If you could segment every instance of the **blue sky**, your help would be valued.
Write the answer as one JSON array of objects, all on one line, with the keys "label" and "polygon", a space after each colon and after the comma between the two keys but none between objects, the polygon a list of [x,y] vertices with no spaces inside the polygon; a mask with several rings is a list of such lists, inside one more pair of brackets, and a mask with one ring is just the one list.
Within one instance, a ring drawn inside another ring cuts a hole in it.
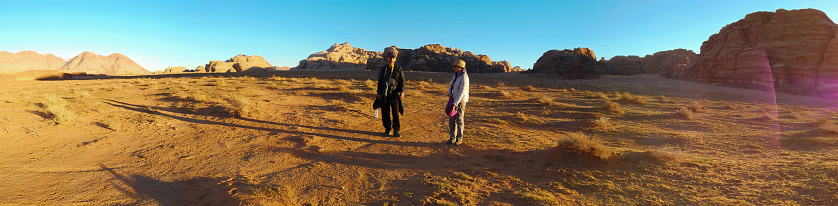
[{"label": "blue sky", "polygon": [[55,54],[67,60],[86,50],[103,55],[123,53],[150,71],[161,70],[170,66],[184,66],[191,69],[213,60],[225,60],[238,54],[264,56],[272,65],[293,67],[312,53],[326,50],[331,44],[347,42],[356,47],[378,51],[392,44],[407,49],[434,43],[487,55],[495,61],[508,60],[513,65],[530,68],[546,50],[589,47],[599,56],[608,59],[617,55],[643,55],[679,48],[689,49],[698,53],[701,43],[724,26],[757,11],[774,11],[779,8],[790,9],[813,8],[823,11],[834,21],[838,16],[838,3],[831,1],[783,1],[775,0],[741,1],[736,0],[674,1],[643,0],[633,1],[346,1],[39,1],[20,1],[4,0],[0,9],[0,51],[16,52],[26,50]]}]

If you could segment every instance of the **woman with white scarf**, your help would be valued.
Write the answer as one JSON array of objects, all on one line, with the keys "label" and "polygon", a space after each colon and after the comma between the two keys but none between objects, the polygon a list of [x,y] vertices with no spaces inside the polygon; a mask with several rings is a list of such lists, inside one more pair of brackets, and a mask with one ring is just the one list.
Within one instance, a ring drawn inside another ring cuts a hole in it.
[{"label": "woman with white scarf", "polygon": [[454,116],[449,116],[449,130],[450,138],[447,143],[456,145],[457,146],[461,145],[463,141],[464,117],[464,110],[465,106],[468,101],[469,91],[469,79],[465,70],[466,63],[462,60],[458,59],[453,63],[454,77],[449,87],[447,94],[452,103],[453,107],[457,112]]}]

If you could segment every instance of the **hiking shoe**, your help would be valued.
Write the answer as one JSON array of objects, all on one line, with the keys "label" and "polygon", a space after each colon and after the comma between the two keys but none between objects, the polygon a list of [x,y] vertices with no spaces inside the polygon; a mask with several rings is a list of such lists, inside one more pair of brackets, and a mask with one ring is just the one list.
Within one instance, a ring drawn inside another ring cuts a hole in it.
[{"label": "hiking shoe", "polygon": [[456,146],[460,146],[462,143],[462,139],[458,139],[454,144]]},{"label": "hiking shoe", "polygon": [[399,133],[398,131],[394,131],[392,136],[395,137],[402,137]]},{"label": "hiking shoe", "polygon": [[391,130],[390,129],[386,129],[386,131],[384,133],[385,137],[386,136],[391,134]]},{"label": "hiking shoe", "polygon": [[455,142],[454,138],[450,138],[446,143],[447,144],[454,144]]}]

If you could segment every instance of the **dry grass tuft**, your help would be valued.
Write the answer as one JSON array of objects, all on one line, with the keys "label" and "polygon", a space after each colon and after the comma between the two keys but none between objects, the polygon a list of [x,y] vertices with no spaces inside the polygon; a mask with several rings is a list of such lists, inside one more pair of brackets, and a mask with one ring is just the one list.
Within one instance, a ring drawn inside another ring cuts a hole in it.
[{"label": "dry grass tuft", "polygon": [[604,110],[615,112],[619,114],[624,114],[625,112],[622,108],[619,103],[611,101],[606,100],[603,104],[602,107]]},{"label": "dry grass tuft", "polygon": [[685,107],[695,112],[702,112],[704,109],[701,101],[693,101],[688,105]]},{"label": "dry grass tuft", "polygon": [[485,85],[479,85],[478,88],[482,90],[491,90],[492,88],[492,87]]},{"label": "dry grass tuft", "polygon": [[695,117],[694,113],[691,111],[694,111],[686,107],[680,107],[678,111],[675,114],[689,120],[693,120]]},{"label": "dry grass tuft", "polygon": [[546,96],[542,96],[537,99],[537,101],[540,103],[547,106],[554,106],[559,105],[559,103],[554,101],[553,98]]},{"label": "dry grass tuft", "polygon": [[503,82],[498,82],[496,85],[496,87],[501,88],[502,87],[506,87],[505,83]]},{"label": "dry grass tuft", "polygon": [[687,153],[683,151],[676,148],[666,146],[662,148],[652,151],[652,154],[660,160],[664,162],[671,162],[676,163],[685,162],[691,159]]},{"label": "dry grass tuft", "polygon": [[638,104],[646,104],[646,102],[645,98],[639,95],[633,95],[627,92],[621,93],[623,94],[618,93],[617,96],[618,99],[624,102]]},{"label": "dry grass tuft", "polygon": [[424,90],[428,88],[432,87],[431,83],[425,81],[422,81],[418,82],[416,89],[417,88],[419,90]]},{"label": "dry grass tuft", "polygon": [[521,90],[526,91],[536,91],[536,88],[532,87],[534,86],[528,85],[523,87],[522,86]]},{"label": "dry grass tuft", "polygon": [[252,105],[249,99],[243,96],[235,95],[231,95],[230,97],[226,98],[226,100],[230,105],[227,109],[228,112],[233,115],[237,117],[244,117],[250,115],[252,111]]},{"label": "dry grass tuft", "polygon": [[337,91],[344,92],[348,92],[351,90],[345,85],[340,85],[337,87]]},{"label": "dry grass tuft", "polygon": [[261,198],[268,199],[272,201],[279,201],[277,202],[272,202],[281,205],[295,205],[300,204],[297,196],[295,192],[292,188],[288,186],[282,187],[276,186],[278,187],[250,187],[249,189],[253,195],[257,197],[257,198]]},{"label": "dry grass tuft", "polygon": [[599,117],[598,119],[594,120],[593,121],[593,127],[599,129],[609,130],[614,129],[615,126],[612,123],[612,121],[610,121],[610,118],[604,117]]},{"label": "dry grass tuft", "polygon": [[343,79],[339,79],[334,81],[337,82],[339,84],[343,86],[347,86],[352,85],[352,81]]},{"label": "dry grass tuft", "polygon": [[48,119],[56,124],[67,124],[71,122],[75,119],[75,114],[68,109],[67,108],[67,102],[61,98],[53,94],[45,95],[46,100],[43,104],[43,107],[49,115]]},{"label": "dry grass tuft", "polygon": [[499,94],[500,97],[509,99],[514,98],[521,97],[522,95],[520,91],[516,90],[508,91],[510,90],[501,90],[500,89]]},{"label": "dry grass tuft", "polygon": [[598,157],[602,160],[608,159],[613,153],[609,148],[602,143],[602,141],[597,138],[588,136],[581,132],[579,133],[570,133],[566,134],[563,138],[559,140],[558,148],[568,150],[583,155],[587,155],[591,156]]},{"label": "dry grass tuft", "polygon": [[366,88],[375,90],[377,88],[377,84],[376,82],[369,79],[367,79],[364,83],[364,84],[366,87]]}]

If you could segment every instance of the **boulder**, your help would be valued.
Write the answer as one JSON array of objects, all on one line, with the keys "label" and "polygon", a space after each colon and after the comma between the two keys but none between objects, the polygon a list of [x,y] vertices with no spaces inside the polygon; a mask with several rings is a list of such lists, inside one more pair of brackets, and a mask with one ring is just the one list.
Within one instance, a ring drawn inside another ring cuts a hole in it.
[{"label": "boulder", "polygon": [[177,67],[167,67],[164,71],[163,73],[180,73],[187,72],[187,69],[184,67],[181,66]]},{"label": "boulder", "polygon": [[787,10],[780,9],[775,12],[757,12],[746,15],[743,19],[723,27],[718,33],[711,36],[703,43],[696,65],[690,68],[688,77],[701,82],[742,87],[766,89],[777,87],[814,88],[838,86],[838,38],[836,34],[838,27],[824,12],[813,9]]},{"label": "boulder", "polygon": [[572,50],[568,49],[562,50],[550,50],[544,53],[535,63],[531,71],[533,73],[545,73],[550,76],[560,77],[566,79],[596,78],[605,73],[604,69],[600,66],[596,60],[596,57],[593,51],[587,48],[580,47]]},{"label": "boulder", "polygon": [[194,72],[199,73],[206,73],[207,71],[205,66],[199,66],[197,67],[196,67]]},{"label": "boulder", "polygon": [[236,69],[232,67],[234,63],[217,60],[212,60],[205,66],[207,71],[207,72],[214,73],[221,73],[236,72]]},{"label": "boulder", "polygon": [[104,74],[108,75],[119,74],[147,74],[151,73],[129,58],[122,54],[116,53],[106,56],[99,55],[86,51],[70,59],[60,70],[63,72],[85,72],[91,74]]},{"label": "boulder", "polygon": [[4,51],[0,51],[0,73],[15,73],[30,70],[58,70],[67,62],[61,58],[51,54],[40,54],[36,52],[27,50],[24,50],[16,53],[12,53]]}]

